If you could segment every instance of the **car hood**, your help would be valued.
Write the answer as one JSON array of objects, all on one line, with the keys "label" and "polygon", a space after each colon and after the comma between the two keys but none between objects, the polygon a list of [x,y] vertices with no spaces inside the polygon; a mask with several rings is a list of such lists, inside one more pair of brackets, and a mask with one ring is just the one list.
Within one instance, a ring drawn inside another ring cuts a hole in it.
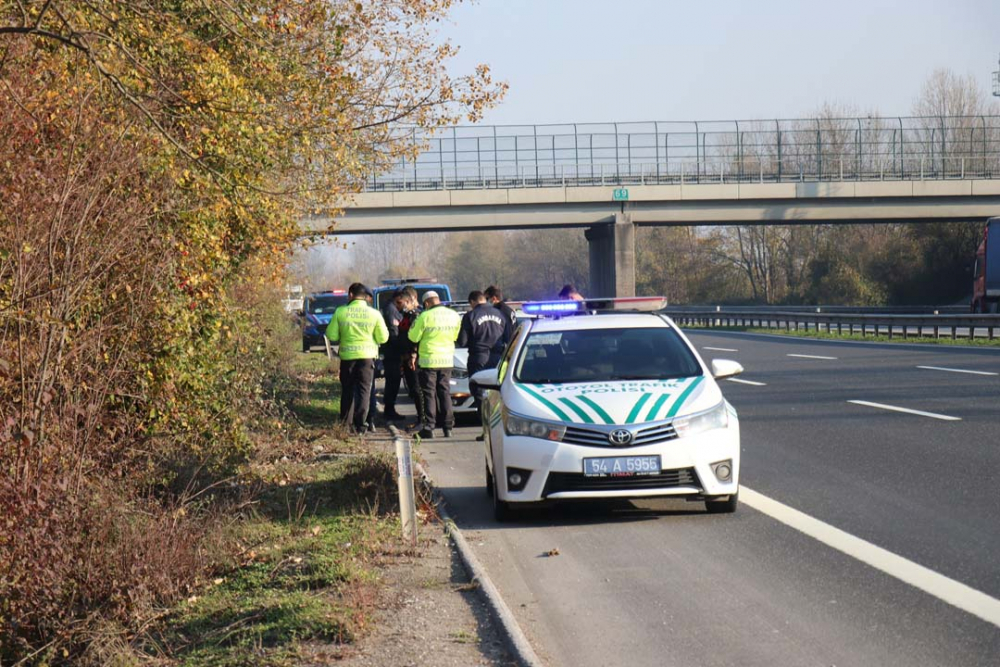
[{"label": "car hood", "polygon": [[308,321],[314,324],[329,324],[332,318],[332,314],[320,314],[310,313],[306,316]]},{"label": "car hood", "polygon": [[707,376],[677,379],[556,384],[510,384],[504,389],[503,401],[511,411],[525,416],[564,422],[588,424],[628,424],[660,421],[711,408],[722,400],[721,392],[713,379]]}]

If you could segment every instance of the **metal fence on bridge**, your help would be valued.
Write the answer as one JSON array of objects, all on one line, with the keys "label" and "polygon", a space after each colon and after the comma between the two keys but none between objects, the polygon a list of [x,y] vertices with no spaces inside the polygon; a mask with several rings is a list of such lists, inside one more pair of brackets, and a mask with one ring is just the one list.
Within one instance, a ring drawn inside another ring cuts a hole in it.
[{"label": "metal fence on bridge", "polygon": [[663,122],[511,126],[458,126],[429,131],[413,128],[397,128],[391,140],[408,144],[420,150],[416,159],[403,159],[368,179],[366,190],[381,191],[609,185],[971,179],[1000,179],[1000,116],[948,117],[878,117],[695,122]]}]

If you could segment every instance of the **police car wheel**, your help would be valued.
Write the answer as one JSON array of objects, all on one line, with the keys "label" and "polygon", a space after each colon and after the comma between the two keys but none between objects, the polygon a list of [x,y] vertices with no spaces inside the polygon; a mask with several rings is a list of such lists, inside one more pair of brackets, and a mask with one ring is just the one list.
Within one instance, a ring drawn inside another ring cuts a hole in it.
[{"label": "police car wheel", "polygon": [[305,338],[303,336],[302,343],[302,353],[306,353],[310,352],[311,346],[309,345],[309,341]]},{"label": "police car wheel", "polygon": [[727,500],[706,500],[705,503],[707,512],[711,514],[715,514],[734,513],[738,506],[738,493],[730,495]]},{"label": "police car wheel", "polygon": [[488,463],[485,463],[486,481],[486,493],[488,497],[492,498],[494,494],[494,486],[493,477],[489,469]]}]

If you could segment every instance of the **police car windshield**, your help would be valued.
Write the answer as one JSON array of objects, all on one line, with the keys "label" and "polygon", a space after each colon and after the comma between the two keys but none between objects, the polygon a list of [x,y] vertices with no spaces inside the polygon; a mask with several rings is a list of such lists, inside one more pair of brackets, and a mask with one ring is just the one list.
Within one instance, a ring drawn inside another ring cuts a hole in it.
[{"label": "police car windshield", "polygon": [[348,294],[331,296],[314,297],[309,300],[308,307],[308,312],[314,314],[332,314],[338,306],[345,305],[348,301]]},{"label": "police car windshield", "polygon": [[701,368],[693,354],[671,327],[572,330],[559,332],[535,332],[530,334],[525,343],[515,377],[518,382],[537,384],[556,384],[574,382],[601,382],[625,380],[662,379],[689,377],[702,375]]}]

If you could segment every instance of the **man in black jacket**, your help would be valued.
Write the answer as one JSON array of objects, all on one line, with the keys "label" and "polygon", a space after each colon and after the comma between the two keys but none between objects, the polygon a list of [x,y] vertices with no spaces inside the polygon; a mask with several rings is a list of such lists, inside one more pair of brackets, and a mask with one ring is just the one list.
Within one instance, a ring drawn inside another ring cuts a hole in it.
[{"label": "man in black jacket", "polygon": [[382,313],[389,332],[389,338],[382,348],[384,359],[385,382],[384,395],[384,415],[387,420],[394,421],[404,419],[395,409],[402,377],[404,361],[408,361],[410,347],[405,332],[400,333],[400,325],[404,319],[403,311],[407,305],[407,296],[403,288],[399,288],[383,308]]},{"label": "man in black jacket", "polygon": [[505,302],[502,290],[499,287],[490,285],[484,292],[487,302],[491,304],[502,312],[509,325],[505,333],[502,343],[501,352],[503,347],[510,342],[517,324],[515,311]]},{"label": "man in black jacket", "polygon": [[[510,323],[503,314],[487,302],[483,292],[477,290],[469,293],[469,303],[472,309],[463,316],[459,335],[456,346],[468,348],[467,370],[470,377],[480,370],[496,367],[499,363],[502,354],[505,338],[509,334]],[[470,380],[470,390],[474,397],[476,407],[480,406],[480,397],[478,387]]]}]

